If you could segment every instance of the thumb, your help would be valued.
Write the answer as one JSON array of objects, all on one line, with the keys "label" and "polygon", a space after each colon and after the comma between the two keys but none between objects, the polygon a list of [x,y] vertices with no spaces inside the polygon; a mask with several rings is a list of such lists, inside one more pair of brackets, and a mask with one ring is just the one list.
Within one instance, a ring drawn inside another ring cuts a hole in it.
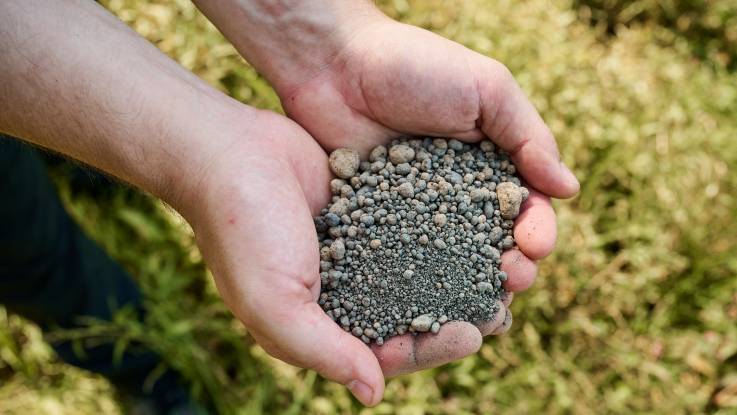
[{"label": "thumb", "polygon": [[578,191],[580,186],[575,176],[561,161],[556,142],[551,132],[506,67],[500,63],[481,55],[475,55],[474,75],[477,81],[481,110],[480,126],[482,131],[504,150],[509,153],[523,178],[535,188],[552,197],[565,198],[574,196]]},{"label": "thumb", "polygon": [[266,344],[267,351],[276,357],[295,365],[314,370],[324,377],[347,386],[353,395],[366,406],[373,406],[382,400],[384,389],[384,378],[379,363],[369,347],[360,340],[342,329],[320,308],[318,304],[310,299],[299,307],[289,306],[290,312],[282,314],[274,309],[265,313],[274,316],[281,314],[278,324],[261,325],[260,336],[267,337],[276,348],[273,353]]}]

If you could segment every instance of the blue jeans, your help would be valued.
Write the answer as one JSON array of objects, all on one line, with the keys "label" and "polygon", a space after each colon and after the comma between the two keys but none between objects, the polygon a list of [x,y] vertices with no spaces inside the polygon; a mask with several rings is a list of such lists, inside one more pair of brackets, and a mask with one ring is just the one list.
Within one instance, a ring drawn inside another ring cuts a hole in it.
[{"label": "blue jeans", "polygon": [[[47,174],[46,167],[37,150],[17,140],[0,135],[0,305],[37,323],[43,328],[56,327],[73,328],[78,317],[88,316],[109,320],[115,311],[124,306],[131,306],[141,309],[141,294],[132,278],[97,245],[85,235],[64,209]],[[68,363],[104,375],[120,385],[140,388],[146,375],[162,360],[152,352],[126,352],[118,365],[113,364],[113,345],[109,344],[85,348],[85,357],[76,356],[69,342],[52,345],[60,358]]]}]

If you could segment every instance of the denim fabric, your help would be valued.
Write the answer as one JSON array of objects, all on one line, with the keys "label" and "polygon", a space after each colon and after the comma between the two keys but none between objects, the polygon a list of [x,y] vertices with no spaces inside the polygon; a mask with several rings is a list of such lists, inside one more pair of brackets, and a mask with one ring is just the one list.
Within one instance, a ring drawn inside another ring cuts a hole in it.
[{"label": "denim fabric", "polygon": [[[44,328],[55,326],[73,328],[78,316],[90,316],[109,320],[116,309],[129,305],[140,309],[141,295],[133,279],[98,246],[85,235],[64,209],[50,180],[39,151],[13,138],[0,136],[0,303],[11,311],[33,320]],[[84,356],[77,356],[68,342],[53,345],[60,358],[70,364],[102,374],[117,382],[140,385],[145,377],[161,360],[151,352],[136,353],[132,351],[124,355],[120,365],[113,365],[113,346],[108,344],[85,349]]]}]

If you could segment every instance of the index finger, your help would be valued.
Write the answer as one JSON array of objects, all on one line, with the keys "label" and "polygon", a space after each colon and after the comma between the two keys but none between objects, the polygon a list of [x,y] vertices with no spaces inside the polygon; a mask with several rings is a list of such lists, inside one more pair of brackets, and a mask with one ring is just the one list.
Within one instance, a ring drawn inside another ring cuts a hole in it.
[{"label": "index finger", "polygon": [[554,247],[557,239],[556,216],[549,197],[542,194],[535,189],[529,188],[530,193],[529,196],[522,205],[519,216],[515,219],[514,230],[514,238],[519,248],[526,256],[532,260],[538,260],[550,254]]}]

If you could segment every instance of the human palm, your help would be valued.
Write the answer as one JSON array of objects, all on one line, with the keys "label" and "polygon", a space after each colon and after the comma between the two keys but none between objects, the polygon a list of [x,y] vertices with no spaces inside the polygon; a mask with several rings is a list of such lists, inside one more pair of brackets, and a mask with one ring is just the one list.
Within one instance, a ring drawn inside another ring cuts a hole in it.
[{"label": "human palm", "polygon": [[555,197],[572,197],[578,190],[578,182],[560,162],[557,147],[552,134],[504,65],[423,29],[398,23],[385,18],[366,25],[348,39],[331,62],[316,73],[306,72],[305,76],[276,86],[287,114],[328,149],[349,145],[366,153],[370,148],[403,134],[455,137],[467,141],[477,141],[487,136],[510,153],[527,182],[544,194]]},{"label": "human palm", "polygon": [[[449,361],[474,351],[480,346],[480,334],[469,323],[449,323],[437,337],[443,342],[389,342],[383,346],[384,352],[375,354],[360,340],[343,330],[326,315],[316,301],[320,292],[318,241],[312,218],[330,201],[329,182],[331,177],[325,152],[302,128],[288,118],[264,111],[253,124],[265,127],[257,133],[262,141],[256,143],[236,140],[208,171],[202,182],[201,195],[204,205],[198,208],[198,213],[188,215],[204,257],[212,270],[218,288],[225,302],[258,342],[269,354],[291,364],[316,370],[324,376],[348,386],[366,404],[376,403],[383,393],[384,373],[398,373]],[[489,332],[503,324],[503,312],[498,321],[487,324]],[[460,353],[446,348],[454,342],[461,345]]]},{"label": "human palm", "polygon": [[511,276],[504,286],[512,292],[528,288],[536,274],[535,261],[549,254],[556,241],[555,216],[548,197],[570,197],[578,191],[576,178],[560,162],[557,148],[551,133],[505,67],[499,63],[425,30],[383,19],[356,31],[332,62],[317,73],[278,88],[284,106],[289,116],[301,125],[327,149],[343,146],[357,148],[366,153],[371,147],[405,134],[453,137],[467,141],[477,141],[487,136],[510,154],[524,179],[533,190],[515,224],[514,233],[519,249],[504,253],[502,267]]}]

